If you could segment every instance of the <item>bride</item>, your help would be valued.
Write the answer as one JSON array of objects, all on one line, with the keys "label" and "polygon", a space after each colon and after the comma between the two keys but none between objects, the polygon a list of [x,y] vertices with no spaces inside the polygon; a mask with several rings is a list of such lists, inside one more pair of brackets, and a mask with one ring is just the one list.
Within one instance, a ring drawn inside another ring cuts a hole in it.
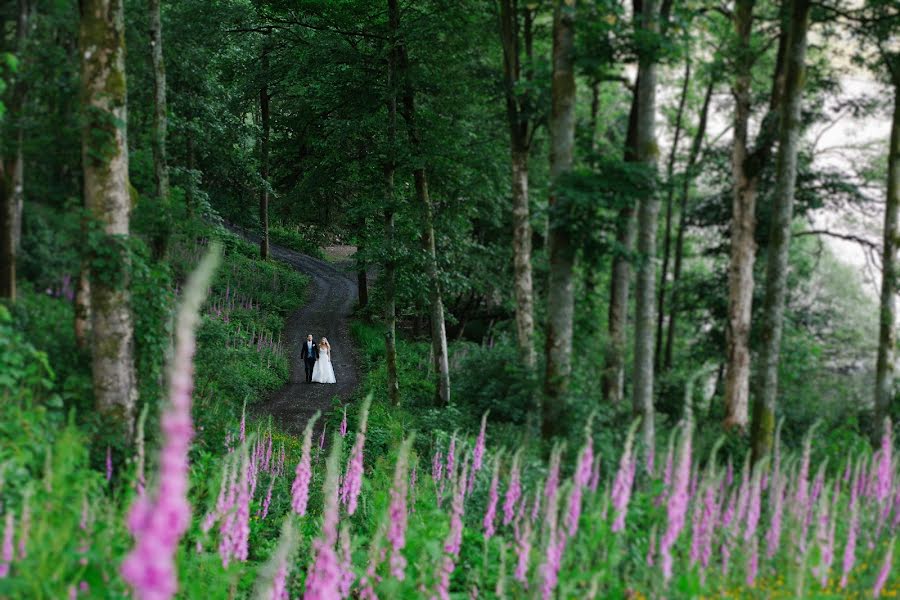
[{"label": "bride", "polygon": [[312,382],[319,383],[326,383],[335,384],[336,380],[331,360],[331,348],[327,338],[322,337],[318,346],[319,354],[319,358],[315,363],[312,375]]}]

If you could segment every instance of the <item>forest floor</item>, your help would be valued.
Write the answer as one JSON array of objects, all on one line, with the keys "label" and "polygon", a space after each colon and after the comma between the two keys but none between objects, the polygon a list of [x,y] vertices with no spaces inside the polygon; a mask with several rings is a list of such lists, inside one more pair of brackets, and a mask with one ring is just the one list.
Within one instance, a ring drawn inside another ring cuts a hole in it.
[{"label": "forest floor", "polygon": [[[256,405],[253,411],[262,416],[271,415],[278,426],[291,433],[300,433],[310,418],[319,410],[324,414],[332,408],[334,396],[346,403],[359,382],[358,357],[350,332],[350,316],[357,297],[357,287],[350,257],[355,248],[346,247],[324,248],[328,260],[322,260],[272,244],[269,248],[272,256],[311,278],[306,293],[305,303],[289,316],[282,335],[290,356],[291,373],[288,382],[279,390]],[[332,360],[337,384],[306,383],[304,365],[300,355],[301,346],[308,334],[312,334],[317,342],[323,337],[327,337],[332,347]],[[258,235],[230,225],[232,231],[250,241],[259,244]]]}]

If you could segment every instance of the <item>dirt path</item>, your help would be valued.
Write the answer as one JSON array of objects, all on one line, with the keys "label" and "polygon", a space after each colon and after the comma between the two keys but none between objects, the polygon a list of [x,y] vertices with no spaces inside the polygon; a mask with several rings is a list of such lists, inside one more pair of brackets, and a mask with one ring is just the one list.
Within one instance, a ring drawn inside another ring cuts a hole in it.
[{"label": "dirt path", "polygon": [[[306,303],[288,317],[283,335],[290,355],[291,373],[287,384],[255,407],[255,411],[262,415],[271,414],[278,425],[288,431],[296,433],[302,431],[308,421],[318,409],[325,413],[332,408],[332,399],[336,396],[346,402],[358,384],[358,361],[349,330],[349,317],[357,297],[357,284],[348,273],[351,262],[345,258],[335,264],[271,244],[271,255],[311,278],[306,297]],[[301,346],[310,332],[317,342],[322,336],[327,337],[332,347],[332,359],[337,384],[305,384],[305,370],[300,355]],[[232,231],[257,244],[259,239],[255,234],[232,227]]]}]

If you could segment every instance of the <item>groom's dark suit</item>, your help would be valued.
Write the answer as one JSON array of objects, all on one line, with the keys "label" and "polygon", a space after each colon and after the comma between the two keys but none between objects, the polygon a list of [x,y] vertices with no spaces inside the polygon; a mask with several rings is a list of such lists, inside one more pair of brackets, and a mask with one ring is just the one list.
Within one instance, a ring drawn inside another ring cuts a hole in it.
[{"label": "groom's dark suit", "polygon": [[315,364],[319,357],[319,353],[317,345],[315,342],[310,342],[307,340],[303,341],[301,351],[301,358],[304,362],[306,379],[307,384],[312,382],[312,375]]}]

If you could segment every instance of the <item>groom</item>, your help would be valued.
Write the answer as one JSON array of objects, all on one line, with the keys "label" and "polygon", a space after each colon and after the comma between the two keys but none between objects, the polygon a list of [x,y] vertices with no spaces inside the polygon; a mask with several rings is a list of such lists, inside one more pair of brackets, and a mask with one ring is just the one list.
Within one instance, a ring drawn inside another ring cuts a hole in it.
[{"label": "groom", "polygon": [[305,368],[306,382],[311,384],[314,366],[319,356],[317,345],[313,342],[313,335],[309,334],[301,350],[301,359],[303,359]]}]

